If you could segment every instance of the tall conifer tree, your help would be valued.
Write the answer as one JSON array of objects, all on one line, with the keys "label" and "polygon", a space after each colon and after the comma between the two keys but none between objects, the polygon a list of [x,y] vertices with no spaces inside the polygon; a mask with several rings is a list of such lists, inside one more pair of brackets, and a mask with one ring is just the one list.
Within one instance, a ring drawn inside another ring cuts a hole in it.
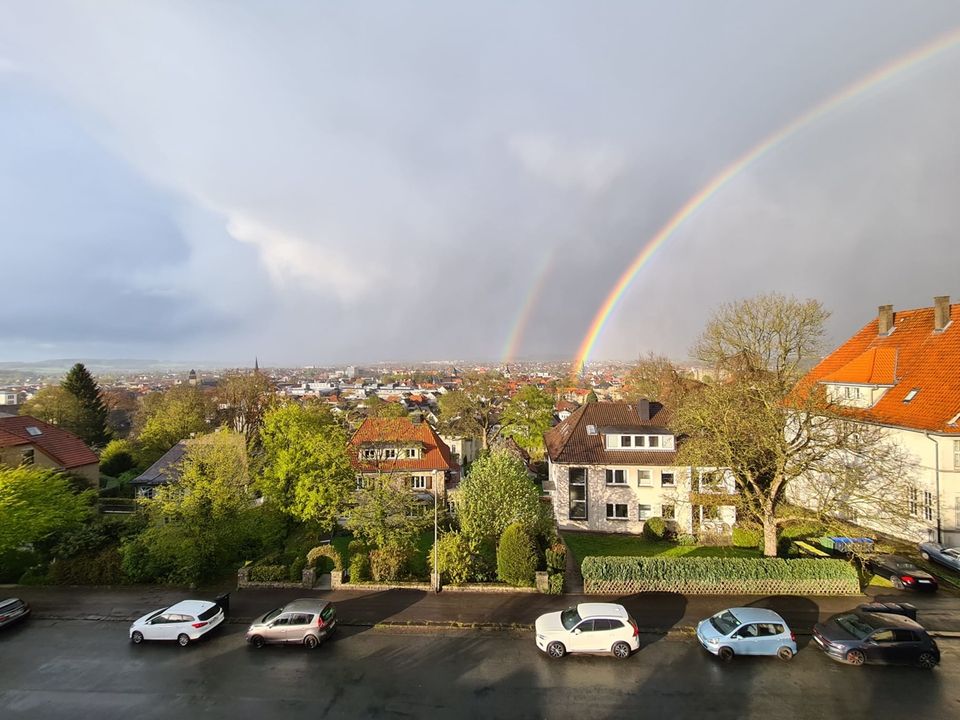
[{"label": "tall conifer tree", "polygon": [[108,411],[103,399],[100,388],[92,376],[82,363],[77,363],[72,367],[61,384],[62,388],[76,397],[80,405],[79,414],[73,431],[88,445],[94,447],[103,447],[110,440],[110,433],[107,427],[107,421]]}]

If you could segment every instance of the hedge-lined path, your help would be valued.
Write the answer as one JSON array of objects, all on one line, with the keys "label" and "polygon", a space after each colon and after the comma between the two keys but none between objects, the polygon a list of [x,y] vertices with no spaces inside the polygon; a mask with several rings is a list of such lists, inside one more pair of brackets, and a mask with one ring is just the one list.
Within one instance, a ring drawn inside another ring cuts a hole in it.
[{"label": "hedge-lined path", "polygon": [[566,564],[564,588],[564,592],[568,594],[578,595],[582,595],[584,591],[584,582],[579,563],[567,545],[566,558]]},{"label": "hedge-lined path", "polygon": [[[421,625],[511,626],[529,627],[541,613],[563,609],[579,602],[615,601],[624,604],[645,631],[657,632],[694,627],[697,622],[726,607],[749,605],[770,607],[781,613],[796,632],[808,632],[816,622],[870,600],[911,602],[919,608],[918,620],[930,630],[960,632],[960,595],[944,590],[934,595],[920,595],[890,589],[870,587],[868,597],[686,596],[674,593],[640,593],[624,597],[525,594],[519,593],[437,593],[411,590],[312,592],[301,589],[247,589],[231,594],[230,620],[242,623],[298,597],[314,595],[335,601],[343,624],[367,626],[382,623]],[[104,588],[0,586],[0,596],[20,596],[32,604],[36,617],[70,619],[113,620],[126,622],[185,598],[211,598],[216,593],[163,587]]]}]

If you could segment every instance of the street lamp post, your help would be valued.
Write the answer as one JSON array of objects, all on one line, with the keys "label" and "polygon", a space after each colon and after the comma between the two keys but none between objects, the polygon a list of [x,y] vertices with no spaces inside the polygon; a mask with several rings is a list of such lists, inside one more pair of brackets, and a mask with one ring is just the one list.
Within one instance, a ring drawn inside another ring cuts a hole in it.
[{"label": "street lamp post", "polygon": [[438,490],[435,486],[433,490],[434,506],[434,535],[433,558],[433,588],[435,593],[440,592],[440,577],[438,565],[438,500],[437,496]]}]

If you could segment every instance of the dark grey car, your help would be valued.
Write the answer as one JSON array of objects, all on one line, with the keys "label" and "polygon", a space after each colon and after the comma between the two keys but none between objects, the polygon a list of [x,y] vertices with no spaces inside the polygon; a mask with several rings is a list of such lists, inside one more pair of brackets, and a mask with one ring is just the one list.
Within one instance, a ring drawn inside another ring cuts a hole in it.
[{"label": "dark grey car", "polygon": [[884,613],[863,612],[858,610],[834,616],[824,623],[819,623],[814,627],[813,638],[830,658],[853,665],[871,663],[906,665],[918,665],[926,669],[933,669],[940,662],[940,652],[936,643],[919,623],[903,616]]},{"label": "dark grey car", "polygon": [[302,645],[308,648],[316,648],[332,633],[337,623],[335,606],[328,601],[317,599],[298,599],[266,613],[255,620],[246,633],[247,642],[256,648],[268,644],[283,644]]},{"label": "dark grey car", "polygon": [[0,601],[0,627],[15,623],[28,617],[31,611],[29,604],[18,598],[8,598]]}]

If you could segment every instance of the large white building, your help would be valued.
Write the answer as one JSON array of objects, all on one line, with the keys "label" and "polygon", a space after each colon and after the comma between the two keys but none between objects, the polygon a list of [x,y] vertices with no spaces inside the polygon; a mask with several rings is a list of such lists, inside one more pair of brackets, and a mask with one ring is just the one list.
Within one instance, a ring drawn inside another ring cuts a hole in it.
[{"label": "large white building", "polygon": [[661,517],[674,523],[679,533],[729,531],[736,518],[733,505],[698,505],[691,493],[733,492],[734,481],[718,470],[677,465],[678,440],[670,429],[670,412],[659,403],[642,400],[634,404],[622,402],[594,402],[585,404],[545,434],[549,473],[545,491],[551,496],[558,525],[561,530],[584,530],[617,533],[640,533],[648,517]]},{"label": "large white building", "polygon": [[[935,540],[950,546],[960,545],[960,305],[951,305],[948,296],[935,297],[933,307],[894,312],[892,305],[880,306],[878,316],[818,364],[806,378],[823,386],[829,400],[860,421],[883,428],[885,436],[909,454],[913,465],[902,511],[911,517],[902,530],[877,522],[865,512],[851,519],[863,526],[902,536],[909,540]],[[802,493],[791,498],[802,503]]]}]

